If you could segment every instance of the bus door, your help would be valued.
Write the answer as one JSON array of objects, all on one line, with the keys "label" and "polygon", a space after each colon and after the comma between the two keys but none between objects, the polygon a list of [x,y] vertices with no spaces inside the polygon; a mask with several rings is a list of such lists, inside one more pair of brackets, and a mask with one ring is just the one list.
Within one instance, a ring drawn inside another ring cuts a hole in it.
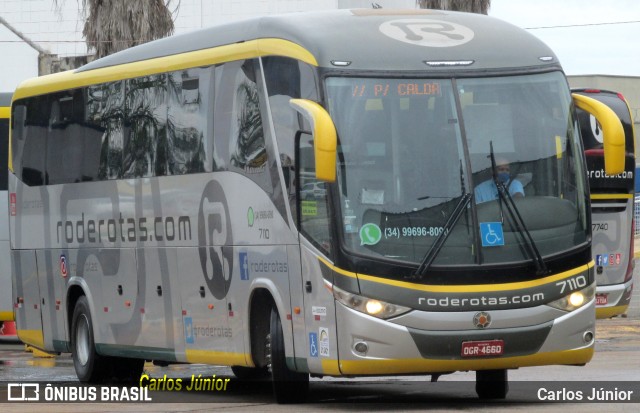
[{"label": "bus door", "polygon": [[[296,344],[296,357],[302,350],[302,356],[306,358],[309,371],[331,374],[339,374],[337,363],[337,331],[335,319],[335,301],[324,282],[325,279],[333,280],[328,267],[319,261],[318,256],[323,255],[330,257],[332,246],[330,210],[328,200],[329,184],[316,178],[313,136],[303,132],[300,136],[296,155],[298,168],[297,172],[298,192],[298,209],[301,241],[300,245],[302,278],[302,290],[304,314],[305,338],[302,349]],[[305,188],[314,188],[308,193]]]},{"label": "bus door", "polygon": [[40,291],[36,253],[32,250],[12,250],[13,258],[11,262],[12,268],[12,279],[15,308],[16,323],[20,340],[26,343],[42,349],[44,345],[42,318],[40,307]]}]

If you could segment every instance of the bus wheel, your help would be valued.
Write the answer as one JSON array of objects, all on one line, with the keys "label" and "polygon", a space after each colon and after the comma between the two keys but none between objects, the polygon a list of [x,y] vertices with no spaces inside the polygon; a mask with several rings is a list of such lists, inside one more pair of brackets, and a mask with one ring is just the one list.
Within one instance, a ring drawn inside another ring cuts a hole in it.
[{"label": "bus wheel", "polygon": [[233,373],[238,379],[243,380],[260,380],[267,379],[271,376],[267,367],[256,367],[232,366],[231,369]]},{"label": "bus wheel", "polygon": [[75,306],[72,319],[71,336],[72,356],[76,373],[78,378],[81,382],[96,383],[102,383],[110,369],[105,358],[99,355],[95,350],[95,345],[93,331],[92,319],[87,299],[85,296],[81,296],[78,300]]},{"label": "bus wheel", "polygon": [[476,392],[480,399],[505,399],[509,390],[507,369],[502,370],[486,370],[476,371]]},{"label": "bus wheel", "polygon": [[309,380],[309,375],[306,373],[301,373],[289,370],[286,364],[285,349],[282,324],[277,310],[274,305],[271,310],[270,323],[270,332],[267,336],[266,345],[267,364],[271,373],[275,398],[278,403],[298,403],[304,401],[308,392]]}]

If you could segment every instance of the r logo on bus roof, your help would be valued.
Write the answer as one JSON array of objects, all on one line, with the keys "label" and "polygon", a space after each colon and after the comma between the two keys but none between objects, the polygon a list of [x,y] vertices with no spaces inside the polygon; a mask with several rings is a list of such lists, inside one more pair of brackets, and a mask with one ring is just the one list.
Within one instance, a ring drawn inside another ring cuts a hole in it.
[{"label": "r logo on bus roof", "polygon": [[416,19],[399,19],[386,22],[380,25],[379,30],[385,35],[395,40],[420,46],[429,47],[449,47],[458,46],[466,43],[473,39],[475,33],[469,28],[459,24],[438,20]]}]

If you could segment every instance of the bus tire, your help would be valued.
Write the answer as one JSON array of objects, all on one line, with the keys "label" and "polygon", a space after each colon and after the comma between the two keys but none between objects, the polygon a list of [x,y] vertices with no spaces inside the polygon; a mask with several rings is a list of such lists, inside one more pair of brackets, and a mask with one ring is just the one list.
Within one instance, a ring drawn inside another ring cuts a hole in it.
[{"label": "bus tire", "polygon": [[86,296],[81,296],[75,305],[72,319],[71,336],[71,347],[74,366],[77,376],[80,382],[91,383],[102,383],[105,379],[110,370],[107,359],[97,353],[95,347],[92,318]]},{"label": "bus tire", "polygon": [[267,364],[271,373],[274,394],[277,403],[285,404],[288,403],[299,403],[304,401],[308,392],[309,382],[309,375],[306,373],[301,373],[290,370],[286,364],[285,348],[282,324],[277,309],[274,305],[271,309],[270,324],[270,332],[267,336],[266,345]]},{"label": "bus tire", "polygon": [[252,367],[236,366],[232,366],[231,369],[236,378],[243,380],[262,380],[270,378],[270,373],[267,367]]},{"label": "bus tire", "polygon": [[509,390],[508,381],[508,371],[504,369],[502,370],[486,370],[476,371],[476,393],[480,399],[505,399]]}]

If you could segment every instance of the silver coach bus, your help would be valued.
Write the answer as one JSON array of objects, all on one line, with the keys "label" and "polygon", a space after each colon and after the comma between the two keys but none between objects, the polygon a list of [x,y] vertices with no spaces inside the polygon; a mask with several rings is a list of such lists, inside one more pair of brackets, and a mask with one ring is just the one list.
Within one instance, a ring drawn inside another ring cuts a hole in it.
[{"label": "silver coach bus", "polygon": [[[144,360],[230,365],[238,378],[271,377],[278,402],[304,401],[310,376],[433,375],[457,371],[477,371],[477,394],[487,399],[507,396],[507,369],[548,364],[584,365],[591,359],[594,347],[595,306],[590,213],[583,150],[575,116],[576,105],[596,115],[604,129],[607,173],[621,172],[624,147],[620,121],[606,106],[583,96],[572,96],[554,52],[524,30],[487,16],[439,11],[342,10],[259,18],[159,40],[100,59],[74,71],[29,80],[20,85],[13,98],[9,180],[12,265],[18,334],[22,340],[47,351],[71,352],[80,381],[139,380]],[[480,203],[480,187],[495,196]],[[495,172],[509,160],[511,173]]]}]

